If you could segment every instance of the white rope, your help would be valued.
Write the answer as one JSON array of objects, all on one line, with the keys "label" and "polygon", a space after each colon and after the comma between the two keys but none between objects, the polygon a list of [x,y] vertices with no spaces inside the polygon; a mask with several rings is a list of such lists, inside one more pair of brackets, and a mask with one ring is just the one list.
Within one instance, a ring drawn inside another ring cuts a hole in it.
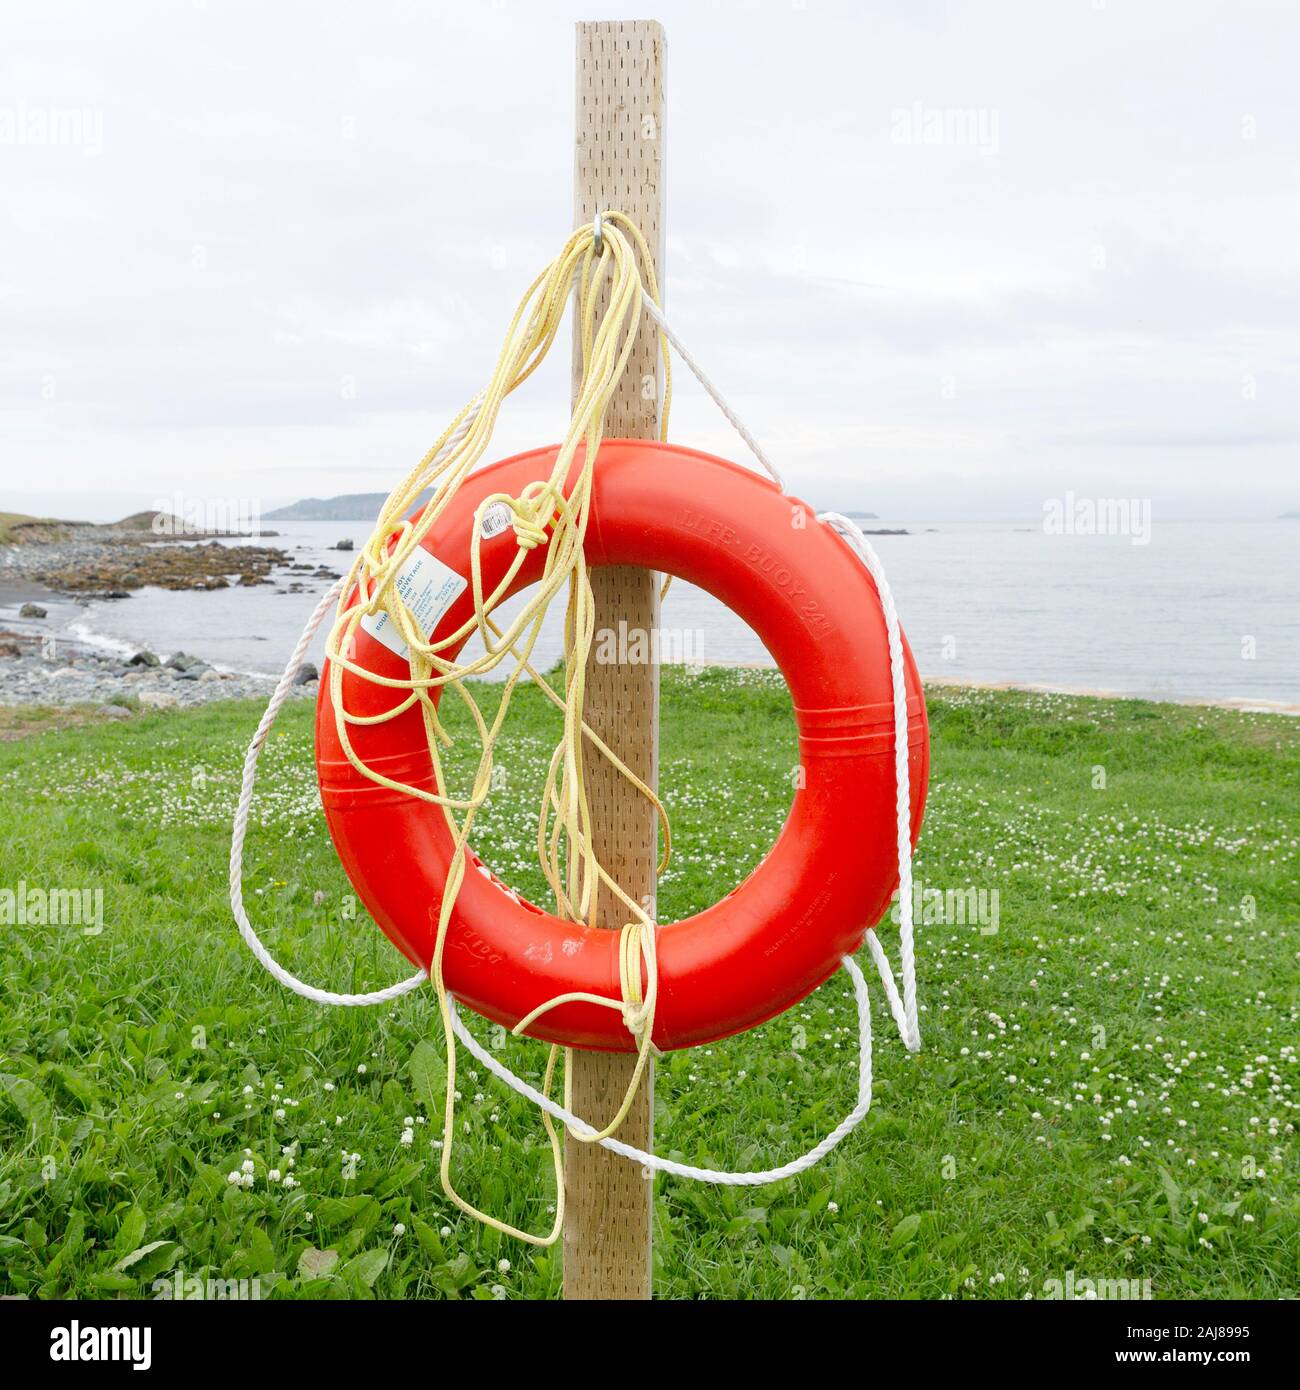
[{"label": "white rope", "polygon": [[[897,847],[899,874],[900,954],[903,987],[901,999],[889,960],[873,929],[867,933],[867,942],[901,1038],[911,1053],[920,1049],[914,944],[909,749],[906,677],[900,626],[894,600],[878,555],[854,522],[838,513],[821,512],[817,519],[842,534],[875,581],[886,625],[891,675],[894,730]],[[242,853],[249,818],[258,757],[324,615],[340,596],[341,580],[323,596],[300,637],[248,749],[233,829],[230,865],[231,905],[242,936],[267,971],[283,985],[315,1003],[354,1007],[391,1001],[419,987],[428,977],[423,970],[392,986],[365,994],[338,994],[307,985],[278,964],[260,941],[246,915],[242,897]],[[742,1173],[700,1168],[668,1160],[608,1136],[598,1141],[606,1149],[648,1168],[707,1183],[734,1186],[756,1186],[780,1181],[811,1168],[858,1126],[869,1111],[872,1095],[872,1041],[869,996],[865,978],[855,960],[846,955],[840,962],[852,980],[858,1012],[859,1074],[857,1104],[833,1130],[802,1156],[774,1169]],[[483,1048],[463,1024],[453,998],[451,1008],[455,1035],[481,1064],[507,1086],[580,1135],[591,1137],[598,1130],[537,1090]],[[643,306],[760,463],[784,492],[781,476],[724,398],[685,348],[651,298],[643,293]],[[473,410],[439,456],[456,445],[474,418]]]},{"label": "white rope", "polygon": [[246,754],[240,793],[233,824],[230,863],[230,900],[234,916],[242,936],[255,956],[273,977],[292,991],[318,1004],[357,1007],[388,1002],[410,992],[426,981],[424,970],[395,985],[365,994],[334,993],[307,984],[279,965],[258,937],[246,914],[242,891],[242,861],[259,756],[280,709],[289,693],[315,633],[327,612],[338,600],[344,582],[340,578],[322,597],[304,629],[274,692]]},{"label": "white rope", "polygon": [[894,731],[897,857],[899,872],[900,960],[903,977],[903,995],[901,1004],[887,957],[873,930],[867,937],[902,1038],[910,1051],[917,1052],[921,1046],[915,976],[908,717],[905,666],[900,625],[891,589],[878,555],[858,526],[844,515],[828,511],[818,514],[818,519],[844,536],[869,571],[875,583],[885,619],[891,672]]},{"label": "white rope", "polygon": [[671,327],[659,306],[644,289],[642,295],[643,308],[659,328],[760,464],[784,493],[785,487],[783,479],[762,448]]},{"label": "white rope", "polygon": [[[841,962],[853,983],[858,1012],[859,1050],[858,1100],[847,1116],[807,1153],[779,1167],[762,1171],[740,1172],[702,1168],[672,1161],[608,1136],[598,1141],[605,1149],[656,1171],[711,1184],[731,1186],[756,1186],[777,1182],[801,1173],[817,1163],[855,1129],[869,1111],[872,1097],[872,1034],[867,982],[855,960],[846,955]],[[479,1044],[465,1026],[455,1008],[451,1017],[456,1035],[476,1059],[501,1081],[574,1131],[589,1136],[596,1134],[591,1125],[526,1083]]]},{"label": "white rope", "polygon": [[[275,689],[247,751],[233,825],[229,872],[230,904],[240,933],[257,959],[275,979],[295,993],[317,1004],[350,1007],[358,1007],[390,1002],[416,989],[429,978],[423,970],[392,986],[362,994],[334,993],[303,982],[281,966],[261,941],[248,918],[244,905],[242,886],[243,851],[250,816],[258,759],[279,711],[290,692],[314,636],[330,607],[338,603],[345,580],[339,579],[323,595],[304,628]],[[460,425],[429,465],[430,470],[460,443],[478,415],[481,404],[473,401]]]}]

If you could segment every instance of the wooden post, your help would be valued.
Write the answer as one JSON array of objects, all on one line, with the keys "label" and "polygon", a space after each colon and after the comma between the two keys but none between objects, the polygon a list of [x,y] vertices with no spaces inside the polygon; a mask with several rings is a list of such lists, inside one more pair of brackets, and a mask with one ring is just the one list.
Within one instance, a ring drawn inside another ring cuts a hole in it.
[{"label": "wooden post", "polygon": [[[662,284],[664,109],[664,33],[656,21],[579,22],[576,59],[575,225],[591,221],[599,211],[623,211],[635,221],[647,239]],[[652,1180],[641,1168],[597,1146],[567,1141],[565,1167],[564,1295],[568,1299],[648,1299],[651,1293]],[[597,857],[620,886],[654,915],[657,826],[652,808],[588,746],[585,767]],[[658,668],[653,662],[600,664],[592,660],[587,667],[585,718],[593,729],[649,786],[657,782]],[[606,437],[657,438],[661,384],[656,334],[644,316],[639,339],[606,414]],[[647,570],[606,566],[592,571],[597,633],[626,624],[629,651],[638,628],[646,632],[645,651],[658,624],[658,576]],[[633,1064],[633,1055],[574,1052],[572,1095],[574,1112],[598,1126],[604,1124],[624,1095]],[[642,1148],[651,1146],[654,1072],[650,1067],[619,1137]],[[625,913],[607,892],[598,926],[620,929]],[[575,359],[574,390],[578,388],[581,364]]]}]

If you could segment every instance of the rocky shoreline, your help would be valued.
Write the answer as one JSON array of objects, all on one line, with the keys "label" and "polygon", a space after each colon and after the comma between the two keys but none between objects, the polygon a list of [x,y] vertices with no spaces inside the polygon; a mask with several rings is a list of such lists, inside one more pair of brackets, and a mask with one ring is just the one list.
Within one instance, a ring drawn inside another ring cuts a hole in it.
[{"label": "rocky shoreline", "polygon": [[[222,671],[183,651],[164,659],[144,648],[129,656],[117,656],[42,635],[25,626],[23,631],[0,627],[0,705],[91,705],[109,718],[129,718],[133,713],[195,706],[215,699],[268,698],[276,683],[275,676]],[[305,664],[291,694],[314,698],[318,687],[318,673],[312,664]],[[21,611],[36,627],[44,613],[39,604],[27,603]]]},{"label": "rocky shoreline", "polygon": [[131,592],[149,585],[172,590],[211,590],[269,584],[275,571],[291,571],[306,579],[333,579],[339,576],[326,567],[295,563],[287,551],[263,544],[236,544],[243,536],[192,532],[149,524],[151,514],[141,514],[136,525],[25,521],[7,527],[0,545],[0,581],[33,583],[76,598],[128,598]]},{"label": "rocky shoreline", "polygon": [[[155,524],[162,514],[144,513],[113,525],[10,518],[0,542],[0,706],[80,706],[98,710],[105,718],[129,718],[134,712],[194,706],[215,699],[268,697],[276,682],[272,675],[222,670],[187,652],[157,653],[145,646],[118,654],[70,636],[66,630],[68,605],[107,599],[129,599],[133,591],[147,587],[203,591],[273,585],[285,595],[309,592],[339,576],[326,565],[301,563],[285,550],[266,545],[239,543],[246,537],[198,533]],[[315,667],[305,666],[293,694],[313,697],[317,688]],[[50,609],[62,609],[63,624]]]}]

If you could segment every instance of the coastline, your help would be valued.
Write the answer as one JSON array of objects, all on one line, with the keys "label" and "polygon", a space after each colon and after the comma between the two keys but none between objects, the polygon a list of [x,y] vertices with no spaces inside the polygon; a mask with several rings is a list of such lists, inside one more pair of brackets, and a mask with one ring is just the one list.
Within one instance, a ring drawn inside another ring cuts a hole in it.
[{"label": "coastline", "polygon": [[[1137,693],[1097,687],[1014,681],[990,681],[964,677],[932,676],[922,673],[921,679],[924,689],[993,692],[1006,692],[1095,699],[1114,702],[1134,701],[1197,708],[1212,708],[1248,714],[1273,714],[1288,717],[1300,717],[1300,704],[1246,697],[1221,697],[1179,696],[1157,692]],[[705,663],[671,663],[702,670],[712,667],[728,669],[773,671],[777,669],[773,662],[713,661]]]},{"label": "coastline", "polygon": [[[1300,717],[1300,653],[1285,606],[1284,588],[1272,582],[1263,601],[1256,570],[1243,571],[1219,598],[1217,642],[1206,642],[1203,627],[1185,621],[1184,610],[1204,616],[1206,596],[1191,588],[1181,609],[1148,602],[1145,623],[1116,623],[1115,613],[1127,610],[1133,554],[1145,562],[1145,552],[1108,550],[1110,606],[1079,606],[1070,577],[1052,579],[1062,555],[1026,550],[1004,566],[999,557],[1013,541],[1001,532],[925,530],[886,556],[909,593],[909,634],[928,690],[981,690],[1222,709],[1242,713]],[[66,558],[97,568],[83,532],[71,554],[66,538],[0,546],[0,651],[0,705],[112,701],[137,687],[175,696],[178,704],[270,694],[313,600],[346,562],[341,553],[364,541],[369,521],[285,524],[276,541],[279,561],[253,583],[241,582],[239,559],[212,546],[207,568],[229,580],[213,593],[186,566],[173,573],[174,585],[146,582],[120,597],[50,586],[41,576]],[[678,584],[661,619],[690,666],[774,668],[756,635],[707,593]],[[965,609],[954,603],[950,587],[935,581],[937,559],[916,549],[920,539],[949,562],[983,556],[980,585]],[[1257,632],[1261,662],[1243,667],[1223,632]],[[1011,595],[1033,591],[1034,584],[1050,584],[1025,622],[1008,618]],[[138,532],[134,540],[96,537],[90,544],[101,552],[153,550]],[[205,679],[157,673],[141,652],[156,655],[161,666],[178,657]],[[1191,533],[1170,551],[1163,582],[1177,580],[1179,551],[1200,543]],[[558,624],[541,637],[547,664],[559,651]],[[26,602],[45,609],[49,617],[30,621],[19,616]],[[193,543],[158,547],[159,561]],[[308,659],[323,662],[323,641],[317,637]],[[947,646],[959,643],[963,658],[955,665]]]},{"label": "coastline", "polygon": [[1069,696],[1110,701],[1139,701],[1147,703],[1218,709],[1254,714],[1274,714],[1289,717],[1300,717],[1300,704],[1245,697],[1218,698],[1159,694],[1140,694],[1093,687],[1078,687],[1039,683],[1026,683],[1007,681],[990,682],[951,677],[923,677],[922,682],[925,687]]}]

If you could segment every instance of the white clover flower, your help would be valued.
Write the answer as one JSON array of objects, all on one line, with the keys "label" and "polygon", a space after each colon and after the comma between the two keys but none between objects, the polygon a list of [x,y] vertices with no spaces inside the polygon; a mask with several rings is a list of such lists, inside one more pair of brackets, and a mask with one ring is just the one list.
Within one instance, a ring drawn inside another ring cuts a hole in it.
[{"label": "white clover flower", "polygon": [[440,1228],[440,1237],[445,1238],[450,1237],[452,1233],[452,1227],[445,1225]]},{"label": "white clover flower", "polygon": [[414,1138],[414,1128],[408,1126],[402,1130],[399,1142],[404,1146],[408,1147],[412,1145]]},{"label": "white clover flower", "polygon": [[367,1067],[365,1063],[362,1063],[357,1065],[357,1074],[364,1075],[367,1071]]},{"label": "white clover flower", "polygon": [[284,1108],[278,1108],[273,1112],[275,1120],[284,1120],[286,1117],[286,1112]]},{"label": "white clover flower", "polygon": [[272,1169],[268,1171],[267,1180],[272,1183],[279,1182],[281,1178],[281,1174],[279,1169]]},{"label": "white clover flower", "polygon": [[505,1274],[509,1273],[511,1269],[511,1262],[507,1259],[503,1258],[498,1261],[497,1267],[500,1273]]},{"label": "white clover flower", "polygon": [[242,1173],[246,1175],[250,1175],[254,1173],[255,1169],[255,1165],[252,1159],[246,1159],[241,1166]]},{"label": "white clover flower", "polygon": [[228,1174],[227,1181],[229,1184],[236,1185],[240,1184],[242,1176],[238,1170],[234,1170]]},{"label": "white clover flower", "polygon": [[406,1228],[404,1224],[398,1221],[393,1228],[393,1235],[396,1237],[400,1237],[404,1236],[406,1232]]},{"label": "white clover flower", "polygon": [[827,1209],[830,1213],[834,1214],[839,1211],[839,1204],[832,1200],[827,1202]]}]

